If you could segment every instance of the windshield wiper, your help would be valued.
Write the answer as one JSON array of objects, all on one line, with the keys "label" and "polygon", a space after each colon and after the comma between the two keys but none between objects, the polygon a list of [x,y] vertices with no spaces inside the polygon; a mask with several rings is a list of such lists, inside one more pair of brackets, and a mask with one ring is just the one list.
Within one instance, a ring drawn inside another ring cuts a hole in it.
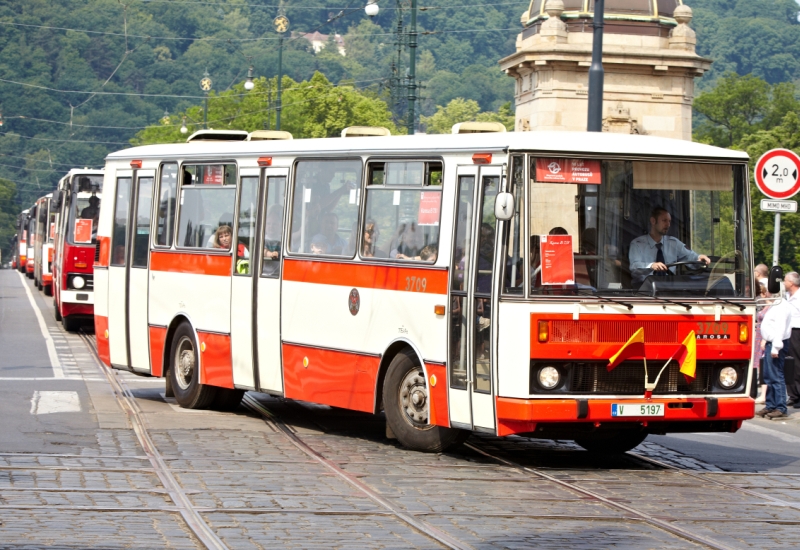
[{"label": "windshield wiper", "polygon": [[690,304],[676,301],[672,300],[662,297],[658,296],[654,293],[648,293],[639,291],[635,294],[639,295],[643,295],[664,302],[669,303],[683,307],[688,311],[692,309],[693,306]]},{"label": "windshield wiper", "polygon": [[718,297],[708,296],[714,299],[730,305],[738,307],[740,311],[744,311],[746,308],[746,306],[742,304],[731,301]]},{"label": "windshield wiper", "polygon": [[595,294],[591,293],[587,294],[584,294],[579,291],[579,296],[590,296],[604,302],[617,304],[625,307],[629,310],[634,309],[632,304],[616,300]]}]

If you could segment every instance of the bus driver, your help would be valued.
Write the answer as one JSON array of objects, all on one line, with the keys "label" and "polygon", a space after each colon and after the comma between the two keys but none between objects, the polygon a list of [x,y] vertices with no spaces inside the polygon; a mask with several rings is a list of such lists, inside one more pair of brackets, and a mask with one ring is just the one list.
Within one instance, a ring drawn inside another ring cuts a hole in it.
[{"label": "bus driver", "polygon": [[667,235],[671,222],[671,216],[668,211],[658,206],[652,210],[650,217],[650,233],[636,238],[631,242],[629,253],[630,268],[633,288],[639,288],[648,275],[665,276],[670,273],[675,274],[675,267],[667,267],[667,264],[686,261],[701,261],[706,264],[710,264],[710,259],[689,249],[679,239]]}]

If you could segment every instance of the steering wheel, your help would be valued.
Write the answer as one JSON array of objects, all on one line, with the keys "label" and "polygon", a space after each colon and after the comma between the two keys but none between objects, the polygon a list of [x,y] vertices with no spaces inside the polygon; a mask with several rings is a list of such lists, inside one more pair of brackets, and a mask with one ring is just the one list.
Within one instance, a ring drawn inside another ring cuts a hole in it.
[{"label": "steering wheel", "polygon": [[700,260],[696,260],[692,261],[684,261],[676,262],[665,264],[668,268],[680,266],[685,265],[695,265],[699,264],[703,268],[707,268],[708,266],[706,263]]}]

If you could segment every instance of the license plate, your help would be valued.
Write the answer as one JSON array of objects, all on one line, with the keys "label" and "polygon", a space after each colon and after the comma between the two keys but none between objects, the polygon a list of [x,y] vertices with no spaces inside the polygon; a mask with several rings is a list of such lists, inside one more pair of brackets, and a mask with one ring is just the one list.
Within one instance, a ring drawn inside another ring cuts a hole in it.
[{"label": "license plate", "polygon": [[629,403],[627,404],[612,404],[612,417],[629,417],[664,416],[664,403]]}]

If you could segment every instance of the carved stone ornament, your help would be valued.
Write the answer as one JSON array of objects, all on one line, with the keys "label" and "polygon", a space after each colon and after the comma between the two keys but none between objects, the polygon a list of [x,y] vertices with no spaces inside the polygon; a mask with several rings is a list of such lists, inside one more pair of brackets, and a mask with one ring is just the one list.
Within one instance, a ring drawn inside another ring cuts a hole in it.
[{"label": "carved stone ornament", "polygon": [[550,42],[563,43],[567,43],[567,25],[560,17],[565,10],[565,6],[562,0],[547,0],[544,9],[548,16],[547,20],[543,22],[539,34],[542,39]]},{"label": "carved stone ornament", "polygon": [[614,107],[608,109],[607,115],[603,120],[602,128],[603,132],[634,134],[642,134],[644,133],[639,125],[638,119],[631,117],[630,109],[626,107],[620,102]]},{"label": "carved stone ornament", "polygon": [[675,10],[673,15],[678,25],[670,31],[669,42],[670,49],[680,49],[694,52],[696,45],[696,32],[688,26],[694,16],[692,10],[689,6],[683,5],[679,5]]}]

